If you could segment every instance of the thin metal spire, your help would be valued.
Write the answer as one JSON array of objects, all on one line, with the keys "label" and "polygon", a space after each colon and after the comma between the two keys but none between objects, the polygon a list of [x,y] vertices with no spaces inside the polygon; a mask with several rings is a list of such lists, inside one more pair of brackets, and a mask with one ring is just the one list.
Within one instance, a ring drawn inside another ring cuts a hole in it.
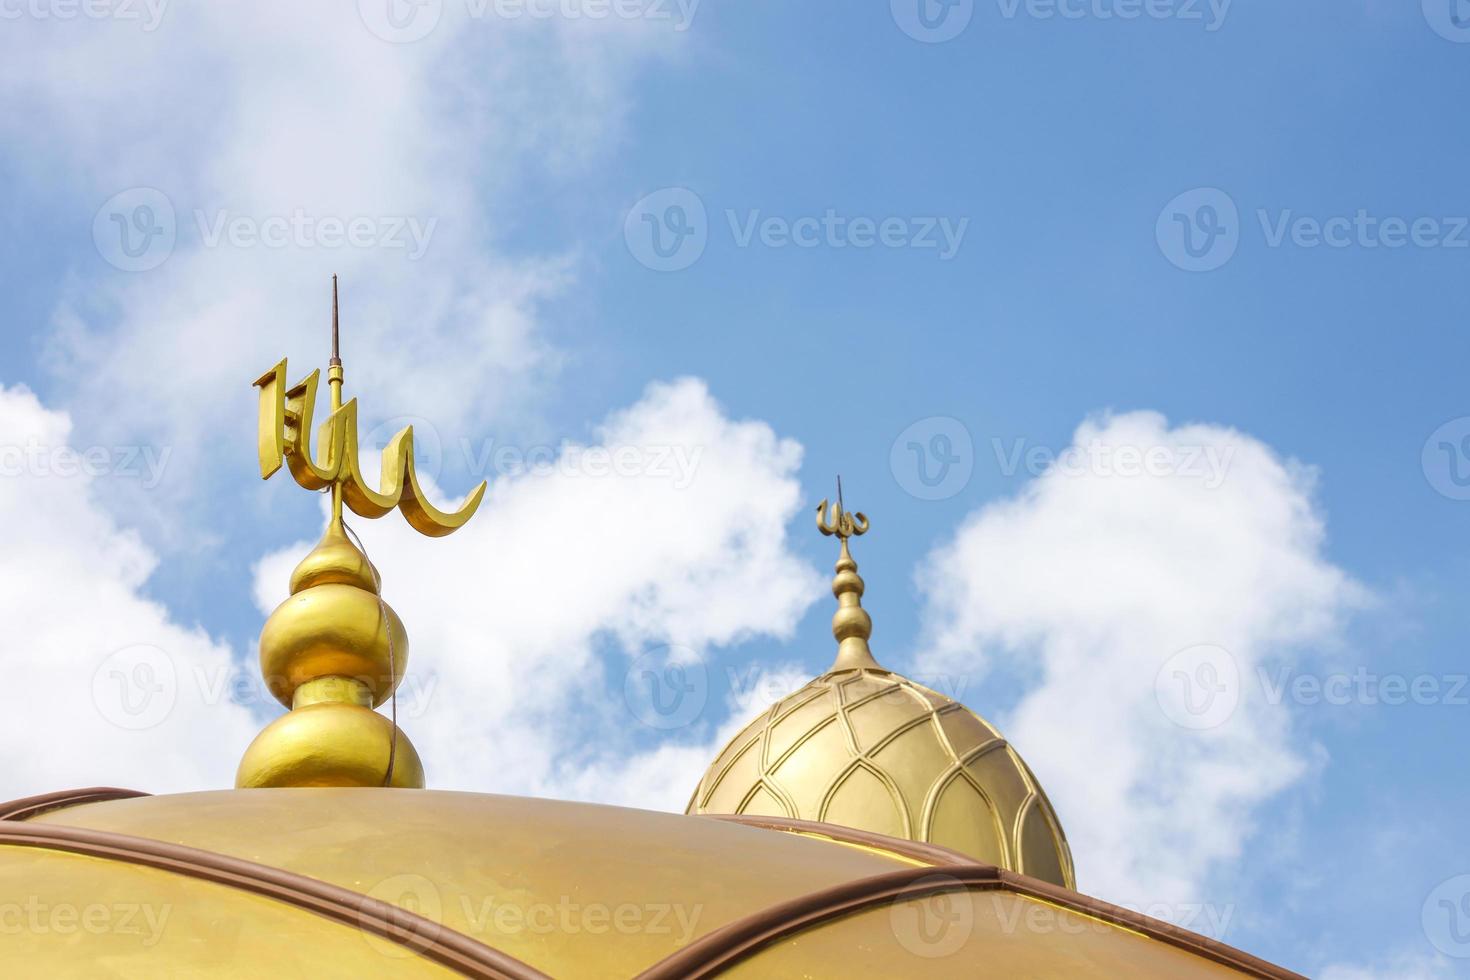
[{"label": "thin metal spire", "polygon": [[338,276],[333,273],[332,280],[333,301],[332,308],[332,344],[329,365],[334,366],[341,366],[339,342],[339,314],[338,291]]}]

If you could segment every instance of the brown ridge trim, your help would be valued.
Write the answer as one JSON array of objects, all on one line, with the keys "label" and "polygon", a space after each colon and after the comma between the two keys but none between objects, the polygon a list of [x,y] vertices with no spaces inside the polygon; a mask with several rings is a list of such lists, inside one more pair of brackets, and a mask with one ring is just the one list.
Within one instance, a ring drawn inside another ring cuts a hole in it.
[{"label": "brown ridge trim", "polygon": [[999,869],[979,864],[936,871],[930,868],[911,868],[847,882],[765,908],[705,935],[642,972],[635,980],[695,980],[714,976],[771,943],[815,925],[894,899],[918,897],[961,887],[998,887]]},{"label": "brown ridge trim", "polygon": [[1233,947],[1162,920],[1084,895],[1048,882],[1005,869],[1000,869],[1002,887],[1018,894],[1059,905],[1076,912],[1105,920],[1219,963],[1268,980],[1308,980],[1304,976]]},{"label": "brown ridge trim", "polygon": [[977,864],[974,859],[957,851],[938,845],[893,837],[836,824],[790,818],[742,815],[702,814],[704,817],[752,827],[780,832],[821,836],[838,842],[866,847],[888,852],[897,856],[926,863],[936,867],[969,866]]},{"label": "brown ridge trim", "polygon": [[136,864],[208,881],[278,900],[394,942],[465,976],[490,980],[548,980],[546,975],[519,960],[439,923],[363,894],[296,873],[182,845],[109,832],[56,825],[0,821],[0,846],[26,846],[62,851]]},{"label": "brown ridge trim", "polygon": [[46,812],[87,803],[141,797],[151,795],[145,792],[111,787],[94,787],[81,789],[59,791],[20,799],[0,804],[0,820],[26,820]]},{"label": "brown ridge trim", "polygon": [[970,863],[943,867],[906,869],[848,882],[767,907],[705,935],[641,973],[636,980],[694,980],[711,977],[780,940],[814,926],[888,902],[905,901],[954,890],[1007,891],[1049,902],[1074,912],[1098,918],[1265,980],[1307,980],[1299,975],[1215,941],[1161,921],[1050,884],[989,865]]}]

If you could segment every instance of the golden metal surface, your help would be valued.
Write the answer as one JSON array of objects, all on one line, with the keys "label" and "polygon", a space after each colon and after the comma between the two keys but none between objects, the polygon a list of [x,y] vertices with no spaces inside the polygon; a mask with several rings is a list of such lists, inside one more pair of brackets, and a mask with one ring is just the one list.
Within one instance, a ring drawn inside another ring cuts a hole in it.
[{"label": "golden metal surface", "polygon": [[236,773],[237,787],[330,786],[424,786],[422,762],[405,735],[393,722],[370,710],[390,699],[405,673],[410,649],[406,631],[395,611],[378,595],[379,577],[363,552],[349,540],[339,517],[331,520],[319,544],[297,565],[291,576],[291,595],[269,616],[260,636],[260,666],[269,690],[292,711],[274,720],[251,742]]},{"label": "golden metal surface", "polygon": [[294,569],[290,580],[289,591],[292,596],[312,586],[333,584],[348,585],[375,594],[380,591],[380,576],[362,552],[348,538],[340,521],[331,521],[322,540]]},{"label": "golden metal surface", "polygon": [[1041,787],[1014,749],[988,723],[954,700],[879,666],[868,645],[873,623],[859,603],[865,588],[847,541],[868,531],[868,519],[824,500],[818,508],[818,528],[842,542],[832,588],[839,605],[832,624],[839,654],[829,671],[774,705],[733,738],[705,773],[688,806],[689,813],[766,815],[834,823],[902,838],[944,845],[980,860],[1070,888],[1075,887],[1071,854],[1059,822]]},{"label": "golden metal surface", "polygon": [[260,666],[270,691],[281,702],[290,707],[295,689],[312,679],[333,676],[357,679],[373,693],[373,707],[382,704],[401,681],[409,654],[408,636],[399,617],[374,594],[350,585],[326,584],[308,588],[282,602],[266,621],[260,637]]},{"label": "golden metal surface", "polygon": [[483,481],[455,511],[440,511],[429,502],[416,477],[412,426],[405,427],[390,440],[382,454],[379,489],[374,490],[361,473],[357,433],[358,407],[355,398],[332,411],[319,430],[317,453],[312,453],[311,434],[320,370],[315,370],[295,386],[287,385],[287,363],[284,359],[254,382],[260,390],[258,449],[262,478],[270,478],[284,463],[295,481],[306,490],[318,491],[334,484],[341,487],[345,505],[360,516],[377,519],[398,508],[415,529],[429,536],[444,536],[464,525],[478,508],[488,484]]},{"label": "golden metal surface", "polygon": [[456,974],[398,945],[274,900],[218,884],[136,865],[43,849],[0,847],[0,976],[10,977],[99,978],[219,977],[226,978],[276,977],[357,978],[388,974],[406,977],[451,977]]},{"label": "golden metal surface", "polygon": [[709,930],[810,891],[912,865],[905,861],[816,839],[671,814],[586,804],[438,791],[393,791],[353,788],[241,790],[111,801],[45,813],[36,822],[93,828],[184,844],[283,868],[403,905],[562,979],[630,977]]},{"label": "golden metal surface", "polygon": [[381,578],[359,546],[349,540],[343,521],[343,506],[363,517],[378,518],[398,508],[415,529],[429,536],[444,536],[464,525],[478,508],[487,486],[484,480],[455,511],[440,511],[427,501],[416,475],[411,425],[396,434],[383,451],[379,489],[370,488],[360,470],[356,399],[343,403],[344,370],[339,356],[337,282],[333,276],[333,349],[328,371],[331,413],[319,429],[317,451],[312,452],[311,437],[320,372],[314,371],[294,386],[288,385],[286,359],[260,378],[258,453],[262,477],[267,479],[285,464],[297,484],[311,491],[330,490],[332,511],[323,538],[291,574],[290,597],[269,616],[260,638],[260,669],[272,694],[292,711],[263,730],[251,744],[236,774],[237,787],[384,785],[422,787],[422,763],[396,723],[360,714],[389,701],[404,675],[410,650],[402,620],[380,596]]},{"label": "golden metal surface", "polygon": [[731,978],[863,976],[942,978],[1005,977],[1041,980],[1077,980],[1081,978],[1169,978],[1173,980],[1240,980],[1242,972],[1106,922],[1005,891],[952,892],[885,906],[826,923],[772,945],[720,975]]},{"label": "golden metal surface", "polygon": [[319,703],[341,702],[371,708],[373,704],[372,692],[367,684],[357,679],[338,676],[327,676],[312,679],[298,686],[293,693],[290,707],[296,709]]},{"label": "golden metal surface", "polygon": [[[237,770],[236,785],[243,788],[306,786],[380,786],[387,771],[393,722],[367,707],[344,700],[323,700],[303,704],[279,717],[258,734],[247,749]],[[425,785],[421,759],[402,730],[398,731],[391,786],[405,788],[421,788]]]},{"label": "golden metal surface", "polygon": [[[727,822],[605,806],[474,794],[354,789],[243,790],[112,800],[45,812],[30,822],[108,831],[198,848],[309,876],[413,911],[560,979],[632,977],[708,934],[817,893],[916,869],[912,860],[805,834],[756,829]],[[888,901],[807,928],[754,953],[726,976],[867,978],[976,976],[1221,978],[1243,974],[1104,918],[999,889]],[[126,976],[187,975],[214,971],[237,976],[418,974],[428,965],[377,937],[277,903],[133,865],[0,846],[0,893],[41,895],[52,905],[139,901],[175,910],[162,946],[151,955],[117,936],[68,945],[46,936],[23,937],[28,963]],[[959,871],[936,866],[934,878],[953,883]]]}]

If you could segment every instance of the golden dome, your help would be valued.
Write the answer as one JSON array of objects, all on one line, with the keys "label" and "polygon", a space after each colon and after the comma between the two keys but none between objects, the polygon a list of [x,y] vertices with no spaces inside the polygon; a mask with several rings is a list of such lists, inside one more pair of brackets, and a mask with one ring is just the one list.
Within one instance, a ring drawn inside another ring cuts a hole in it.
[{"label": "golden dome", "polygon": [[824,522],[825,500],[818,508],[818,526],[842,541],[832,589],[839,603],[832,627],[840,648],[832,668],[755,719],[726,746],[700,781],[688,807],[688,813],[758,815],[832,823],[907,840],[937,844],[985,862],[1071,889],[1075,882],[1070,851],[1059,822],[1043,790],[1022,759],[991,725],[956,701],[878,665],[868,646],[872,622],[859,603],[865,587],[848,549],[848,537],[864,534],[869,524],[863,514],[846,514],[839,503]]},{"label": "golden dome", "polygon": [[153,797],[116,790],[86,790],[0,805],[0,890],[16,897],[0,949],[0,972],[41,976],[351,976],[557,978],[835,977],[1120,976],[1188,980],[1295,975],[1182,929],[934,847],[819,825],[740,818],[709,819],[596,805],[453,792],[355,787],[217,791]]}]

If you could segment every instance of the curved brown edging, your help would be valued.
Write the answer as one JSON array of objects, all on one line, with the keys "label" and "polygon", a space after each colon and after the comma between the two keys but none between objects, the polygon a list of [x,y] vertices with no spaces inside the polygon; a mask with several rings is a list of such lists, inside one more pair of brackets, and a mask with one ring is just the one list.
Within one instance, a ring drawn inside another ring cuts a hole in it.
[{"label": "curved brown edging", "polygon": [[195,848],[128,835],[58,825],[0,822],[0,846],[29,846],[127,862],[208,881],[271,898],[379,936],[464,975],[485,980],[549,980],[545,974],[520,961],[448,927],[372,897],[296,873]]},{"label": "curved brown edging", "polygon": [[87,803],[142,797],[151,795],[145,792],[111,787],[94,787],[81,789],[60,791],[23,798],[0,804],[0,820],[26,820],[49,811]]},{"label": "curved brown edging", "polygon": [[827,888],[772,906],[713,931],[643,971],[636,980],[696,980],[714,976],[777,941],[826,922],[888,902],[906,901],[954,890],[1008,891],[1044,901],[1080,914],[1098,918],[1265,980],[1307,980],[1299,975],[1220,943],[1164,922],[1035,879],[992,866],[970,863],[930,868],[917,868],[887,873]]},{"label": "curved brown edging", "polygon": [[707,934],[639,974],[636,980],[695,980],[716,975],[770,943],[823,922],[891,900],[913,898],[961,887],[996,887],[999,883],[998,868],[973,864],[966,867],[950,867],[938,872],[932,868],[913,868],[860,879],[824,889],[764,909]]},{"label": "curved brown edging", "polygon": [[1001,887],[1018,894],[1048,902],[1143,934],[1149,937],[1222,964],[1270,980],[1307,980],[1306,977],[1221,942],[1164,921],[1012,871],[1000,869]]},{"label": "curved brown edging", "polygon": [[972,866],[980,863],[960,852],[938,845],[898,838],[835,824],[791,818],[743,815],[701,814],[703,817],[766,830],[824,837],[840,843],[855,845],[887,852],[899,857],[920,861],[935,867]]},{"label": "curved brown edging", "polygon": [[[715,930],[639,974],[638,980],[675,980],[712,976],[776,941],[816,925],[890,901],[904,901],[952,890],[1006,890],[1105,921],[1266,980],[1306,980],[1300,975],[1178,926],[1015,872],[983,864],[942,846],[905,840],[834,824],[785,818],[705,814],[707,818],[765,830],[824,837],[838,843],[867,847],[929,864],[848,882],[768,907]],[[150,795],[127,789],[97,787],[44,794],[0,804],[0,845],[39,847],[143,865],[260,894],[373,933],[467,976],[503,980],[550,980],[535,968],[457,931],[374,898],[303,875],[199,849],[111,832],[23,821],[43,813],[75,805]]]}]

